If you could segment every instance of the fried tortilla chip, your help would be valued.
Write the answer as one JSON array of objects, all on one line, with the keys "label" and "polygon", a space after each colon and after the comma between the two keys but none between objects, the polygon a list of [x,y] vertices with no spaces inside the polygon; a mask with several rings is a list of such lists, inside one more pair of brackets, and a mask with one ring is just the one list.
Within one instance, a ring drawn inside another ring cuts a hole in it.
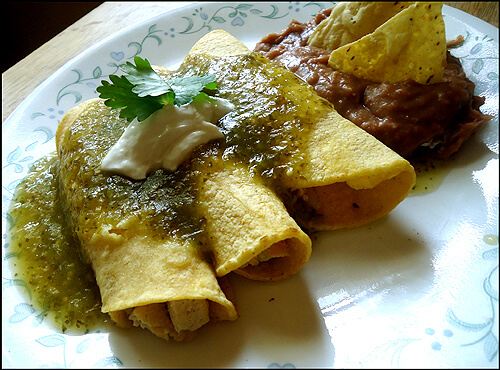
[{"label": "fried tortilla chip", "polygon": [[441,82],[446,64],[446,43],[445,26],[442,14],[442,3],[426,2],[417,2],[397,14],[379,27],[373,32],[358,40],[333,50],[327,64],[334,69],[376,82],[384,82],[393,83],[411,79],[422,84]]},{"label": "fried tortilla chip", "polygon": [[351,43],[372,32],[381,25],[398,13],[415,2],[371,2],[340,2],[335,5],[329,17],[321,22],[311,35],[308,41],[308,45],[322,48],[326,50],[334,50],[344,45]]}]

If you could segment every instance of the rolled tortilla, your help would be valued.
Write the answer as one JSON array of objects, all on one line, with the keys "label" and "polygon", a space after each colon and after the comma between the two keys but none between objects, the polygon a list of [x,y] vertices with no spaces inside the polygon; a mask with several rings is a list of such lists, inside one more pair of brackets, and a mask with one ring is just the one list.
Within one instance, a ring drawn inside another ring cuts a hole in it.
[{"label": "rolled tortilla", "polygon": [[254,280],[281,280],[298,272],[308,262],[311,252],[311,240],[290,216],[282,202],[260,177],[249,172],[247,168],[219,161],[217,168],[211,167],[209,173],[205,172],[204,181],[199,185],[200,193],[200,206],[206,220],[206,229],[211,249],[214,255],[214,264],[218,276],[223,276],[232,271]]},{"label": "rolled tortilla", "polygon": [[[310,231],[328,230],[359,226],[376,220],[391,212],[408,194],[416,180],[415,171],[409,162],[348,120],[341,117],[330,103],[319,97],[315,97],[301,87],[302,91],[284,91],[295,96],[296,104],[302,104],[307,115],[312,122],[312,127],[304,132],[299,144],[300,148],[299,152],[305,159],[300,166],[300,171],[295,168],[280,179],[280,186],[288,189],[289,195],[284,201],[286,206],[299,225]],[[216,58],[251,54],[250,50],[236,38],[223,30],[217,30],[209,33],[197,42],[188,55],[201,55],[211,58]],[[251,120],[268,119],[269,112],[260,110]],[[286,76],[292,72],[283,70],[281,75]],[[254,63],[256,68],[260,63]]]},{"label": "rolled tortilla", "polygon": [[[203,161],[196,169],[200,174],[198,183],[196,187],[198,191],[197,200],[199,212],[203,215],[207,237],[207,244],[213,256],[213,263],[217,276],[221,277],[233,272],[254,280],[267,281],[284,279],[298,272],[310,259],[312,243],[309,237],[289,214],[283,202],[262,178],[246,166],[227,159],[222,159],[221,153],[210,154],[210,167]],[[155,65],[154,69],[167,80],[173,71]],[[199,40],[202,44],[209,41],[206,37]],[[243,46],[240,51],[249,51]],[[225,43],[231,48],[233,44]],[[222,55],[225,51],[218,50]],[[198,42],[195,47],[200,47]]]},{"label": "rolled tortilla", "polygon": [[[161,201],[161,197],[169,196],[170,186],[180,186],[177,180],[159,173],[142,182],[135,182],[116,175],[110,176],[102,174],[99,169],[102,158],[123,131],[125,122],[118,118],[118,112],[112,111],[98,98],[83,103],[69,111],[60,122],[56,136],[56,142],[60,163],[60,180],[66,208],[77,237],[82,247],[82,254],[92,265],[102,297],[102,311],[108,313],[119,326],[140,326],[165,339],[173,338],[179,341],[192,339],[198,329],[211,321],[237,319],[237,312],[231,298],[230,287],[226,281],[217,279],[209,254],[196,239],[170,232],[164,228],[173,229],[171,214],[177,212]],[[184,190],[180,189],[173,196],[182,196]]]}]

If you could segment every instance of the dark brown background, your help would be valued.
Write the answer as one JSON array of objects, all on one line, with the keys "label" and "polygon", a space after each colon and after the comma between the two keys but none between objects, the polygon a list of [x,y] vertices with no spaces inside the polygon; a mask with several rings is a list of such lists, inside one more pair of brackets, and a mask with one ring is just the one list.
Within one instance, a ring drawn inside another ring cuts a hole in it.
[{"label": "dark brown background", "polygon": [[3,3],[2,8],[2,15],[4,30],[4,40],[8,44],[4,46],[7,52],[2,55],[2,73],[6,70],[69,26],[102,3],[103,2],[74,2],[70,1],[62,2],[32,2],[17,1]]}]

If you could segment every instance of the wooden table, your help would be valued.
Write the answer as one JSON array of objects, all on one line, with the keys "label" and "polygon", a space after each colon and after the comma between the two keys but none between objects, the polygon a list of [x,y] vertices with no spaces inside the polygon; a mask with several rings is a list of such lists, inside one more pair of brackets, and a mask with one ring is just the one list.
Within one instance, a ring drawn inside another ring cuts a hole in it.
[{"label": "wooden table", "polygon": [[[13,66],[2,74],[2,123],[19,104],[41,83],[67,62],[102,39],[131,25],[175,8],[191,3],[187,2],[105,2]],[[486,21],[498,28],[499,8],[498,2],[444,2],[446,4],[462,10]]]}]

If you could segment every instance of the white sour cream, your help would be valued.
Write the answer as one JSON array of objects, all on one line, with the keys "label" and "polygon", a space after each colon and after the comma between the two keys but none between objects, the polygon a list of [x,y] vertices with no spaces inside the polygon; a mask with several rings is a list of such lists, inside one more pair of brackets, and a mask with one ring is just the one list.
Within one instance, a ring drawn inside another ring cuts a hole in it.
[{"label": "white sour cream", "polygon": [[136,180],[144,179],[151,172],[161,168],[174,172],[182,162],[187,159],[192,150],[198,146],[212,140],[224,137],[214,123],[235,108],[231,103],[223,99],[212,97],[208,99],[196,99],[191,103],[179,107],[171,104],[165,106],[140,123],[135,119],[131,122],[117,142],[110,150],[104,158],[101,164],[101,170],[126,176]]}]

